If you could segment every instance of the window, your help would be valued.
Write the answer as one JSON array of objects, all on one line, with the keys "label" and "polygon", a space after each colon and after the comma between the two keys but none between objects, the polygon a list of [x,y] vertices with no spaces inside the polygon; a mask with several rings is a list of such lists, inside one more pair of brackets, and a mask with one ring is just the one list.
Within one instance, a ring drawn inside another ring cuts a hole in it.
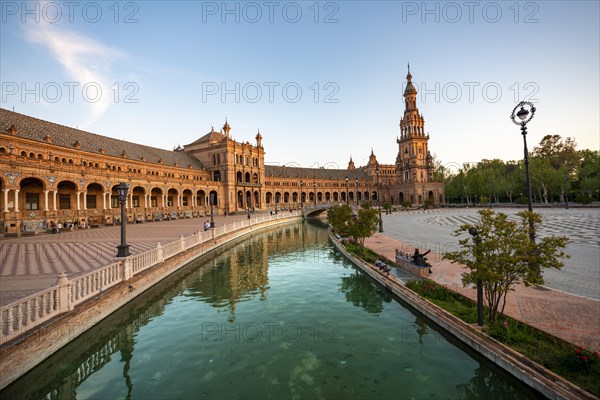
[{"label": "window", "polygon": [[111,208],[119,208],[119,203],[118,196],[116,195],[111,195]]},{"label": "window", "polygon": [[39,193],[26,193],[25,197],[26,201],[26,210],[38,210],[39,208]]},{"label": "window", "polygon": [[151,207],[157,207],[157,196],[152,196],[151,195],[150,200]]},{"label": "window", "polygon": [[168,207],[172,207],[173,205],[173,196],[168,196],[167,199],[167,205]]},{"label": "window", "polygon": [[139,196],[132,196],[132,207],[140,207],[140,203]]},{"label": "window", "polygon": [[69,209],[71,208],[70,203],[70,195],[68,194],[59,194],[59,209]]},{"label": "window", "polygon": [[182,198],[182,205],[184,206],[188,206],[188,198],[189,197],[185,196],[183,197]]},{"label": "window", "polygon": [[87,208],[93,209],[97,208],[96,195],[94,194],[90,194],[86,195],[86,202]]}]

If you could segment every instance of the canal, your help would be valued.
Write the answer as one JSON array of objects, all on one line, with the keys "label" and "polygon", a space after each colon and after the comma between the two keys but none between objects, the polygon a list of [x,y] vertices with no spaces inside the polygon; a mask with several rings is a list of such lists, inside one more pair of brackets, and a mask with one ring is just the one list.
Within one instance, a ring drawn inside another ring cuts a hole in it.
[{"label": "canal", "polygon": [[0,393],[2,399],[218,399],[322,399],[411,398],[415,399],[532,398],[538,396],[478,355],[470,351],[400,303],[352,266],[328,242],[326,229],[318,224],[305,222],[288,225],[253,235],[194,261],[100,323]]}]

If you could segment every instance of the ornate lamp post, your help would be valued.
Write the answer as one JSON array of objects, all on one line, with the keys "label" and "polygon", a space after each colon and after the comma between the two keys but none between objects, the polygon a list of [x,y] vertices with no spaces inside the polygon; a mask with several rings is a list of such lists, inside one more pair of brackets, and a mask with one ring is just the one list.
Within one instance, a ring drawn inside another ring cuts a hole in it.
[{"label": "ornate lamp post", "polygon": [[302,218],[304,218],[304,214],[303,197],[303,193],[302,189],[303,185],[303,181],[301,179],[300,181],[300,194],[301,208]]},{"label": "ornate lamp post", "polygon": [[347,175],[346,175],[345,179],[346,183],[346,205],[349,205],[349,179]]},{"label": "ornate lamp post", "polygon": [[215,227],[213,213],[213,193],[211,192],[209,192],[210,213],[210,227],[213,228]]},{"label": "ornate lamp post", "polygon": [[[528,203],[528,211],[533,212],[532,203],[532,197],[528,152],[526,139],[527,131],[526,125],[533,117],[536,109],[531,102],[522,101],[512,110],[511,119],[516,125],[520,125],[524,144],[524,158],[526,178],[526,184]],[[529,237],[532,244],[535,244],[535,230],[533,220],[529,217]],[[531,274],[535,274],[539,278],[541,278],[541,271],[539,267],[530,264]],[[520,107],[519,111],[515,113],[515,111]],[[518,117],[518,120],[514,117]]]},{"label": "ornate lamp post", "polygon": [[[530,177],[528,151],[526,139],[527,131],[526,125],[533,117],[536,109],[532,103],[527,101],[522,101],[512,110],[511,119],[516,125],[520,125],[524,144],[524,158],[526,178],[526,185],[528,201],[528,211],[533,212],[532,203],[532,197]],[[529,233],[530,239],[533,243],[535,240],[535,234],[533,222],[530,218],[529,225]],[[519,112],[515,111],[520,107]]]},{"label": "ornate lamp post", "polygon": [[317,195],[316,186],[317,188],[316,182],[313,183],[314,189],[314,205],[316,209],[317,203]]},{"label": "ornate lamp post", "polygon": [[483,326],[483,294],[482,281],[479,275],[479,269],[480,261],[479,257],[480,251],[479,247],[481,242],[481,237],[480,239],[479,233],[476,228],[470,228],[469,232],[473,237],[475,244],[475,258],[478,265],[477,268],[477,277],[476,281],[477,293],[477,318],[479,326]]},{"label": "ornate lamp post", "polygon": [[358,180],[359,179],[355,178],[356,189],[355,202],[358,207],[359,202],[358,195]]},{"label": "ornate lamp post", "polygon": [[127,195],[129,187],[126,183],[121,183],[116,187],[121,208],[121,244],[117,247],[118,251],[116,257],[122,258],[130,256],[129,246],[126,242],[126,227],[127,219],[125,205],[127,199]]},{"label": "ornate lamp post", "polygon": [[379,218],[379,232],[382,233],[383,231],[383,227],[381,211],[381,204],[380,191],[379,170],[378,163],[375,170],[377,179],[377,198],[378,202]]}]

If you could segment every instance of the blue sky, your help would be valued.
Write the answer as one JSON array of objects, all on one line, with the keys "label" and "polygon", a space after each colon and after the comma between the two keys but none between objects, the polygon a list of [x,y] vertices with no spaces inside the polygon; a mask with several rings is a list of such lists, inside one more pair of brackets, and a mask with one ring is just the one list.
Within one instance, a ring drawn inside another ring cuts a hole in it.
[{"label": "blue sky", "polygon": [[250,2],[152,1],[130,2],[40,2],[2,1],[0,33],[1,107],[100,134],[166,149],[192,142],[215,126],[218,131],[228,117],[234,139],[253,142],[259,128],[263,138],[268,163],[345,168],[351,155],[358,166],[366,164],[372,147],[380,162],[394,163],[397,152],[398,123],[403,113],[403,91],[408,61],[419,94],[417,104],[425,118],[432,153],[446,166],[495,158],[514,160],[523,158],[521,133],[508,117],[519,100],[535,101],[537,113],[529,125],[528,145],[532,149],[546,133],[575,137],[579,148],[600,149],[599,108],[599,1],[479,2],[346,1],[332,2]]}]

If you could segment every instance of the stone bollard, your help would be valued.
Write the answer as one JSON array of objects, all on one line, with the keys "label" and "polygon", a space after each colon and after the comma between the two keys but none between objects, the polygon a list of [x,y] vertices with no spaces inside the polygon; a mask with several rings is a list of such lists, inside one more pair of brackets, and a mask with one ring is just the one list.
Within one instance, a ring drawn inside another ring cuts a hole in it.
[{"label": "stone bollard", "polygon": [[164,251],[162,246],[159,241],[158,243],[157,241],[157,248],[156,246],[157,252],[157,261],[160,263],[164,262]]},{"label": "stone bollard", "polygon": [[73,309],[73,305],[71,304],[70,297],[70,283],[67,276],[64,270],[58,277],[56,284],[59,288],[58,289],[58,309],[59,313],[67,312]]}]

